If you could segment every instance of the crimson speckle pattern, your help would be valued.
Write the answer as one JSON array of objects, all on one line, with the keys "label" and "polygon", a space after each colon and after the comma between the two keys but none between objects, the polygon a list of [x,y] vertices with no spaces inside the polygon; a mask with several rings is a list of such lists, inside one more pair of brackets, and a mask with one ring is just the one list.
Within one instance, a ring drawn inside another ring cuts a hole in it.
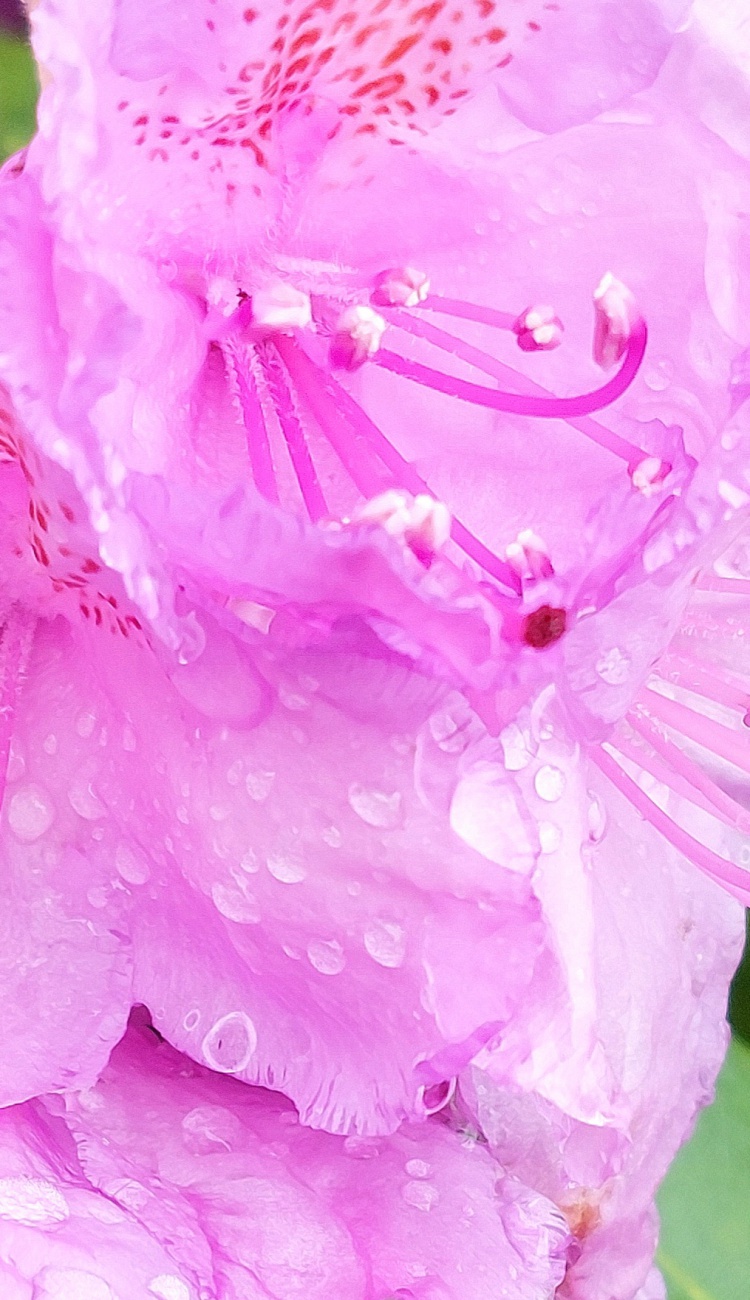
[{"label": "crimson speckle pattern", "polygon": [[117,576],[102,566],[88,532],[85,509],[71,484],[68,500],[59,491],[64,472],[43,462],[24,436],[11,412],[6,394],[0,389],[0,467],[20,472],[28,501],[26,517],[9,509],[1,524],[12,531],[9,549],[12,557],[5,575],[6,584],[12,587],[14,565],[23,566],[27,578],[31,566],[41,604],[40,612],[65,614],[68,618],[81,618],[93,627],[126,638],[148,639],[140,617],[125,595]]},{"label": "crimson speckle pattern", "polygon": [[117,106],[131,120],[133,144],[145,150],[151,161],[167,163],[176,151],[198,161],[207,149],[218,154],[237,149],[260,168],[269,169],[274,125],[284,113],[311,112],[323,103],[335,111],[328,135],[383,136],[398,145],[454,112],[480,78],[508,63],[521,40],[540,29],[540,14],[560,6],[535,0],[429,0],[376,0],[376,4],[352,0],[287,0],[254,8],[208,0],[194,36],[205,67],[213,67],[223,80],[220,94],[200,125],[184,123],[168,80],[159,87],[146,112],[141,96],[121,99]]}]

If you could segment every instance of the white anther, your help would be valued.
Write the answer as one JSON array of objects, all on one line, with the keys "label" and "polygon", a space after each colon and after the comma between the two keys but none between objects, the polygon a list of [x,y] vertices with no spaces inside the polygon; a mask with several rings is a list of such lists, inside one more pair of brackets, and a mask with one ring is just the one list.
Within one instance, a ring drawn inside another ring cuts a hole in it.
[{"label": "white anther", "polygon": [[405,492],[390,490],[365,503],[355,512],[354,521],[379,523],[388,534],[403,541],[422,562],[428,563],[449,539],[451,530],[451,516],[445,504],[426,494],[420,494],[414,497]]},{"label": "white anther", "polygon": [[311,304],[309,296],[288,283],[281,281],[275,281],[252,294],[252,325],[272,331],[284,332],[295,329],[303,329],[309,327],[312,322]]},{"label": "white anther", "polygon": [[552,578],[554,571],[545,542],[528,528],[519,532],[517,539],[506,548],[506,560],[515,571],[525,582]]},{"label": "white anther", "polygon": [[525,351],[546,351],[555,349],[561,344],[564,326],[551,306],[539,305],[529,308],[516,319],[513,328],[520,348]]},{"label": "white anther", "polygon": [[347,307],[338,319],[331,342],[331,361],[334,366],[352,370],[357,368],[374,355],[379,349],[382,336],[386,328],[386,320],[371,307],[364,304]]},{"label": "white anther", "polygon": [[624,354],[639,316],[636,301],[630,290],[607,271],[594,292],[595,326],[593,353],[596,363],[605,370],[617,364]]},{"label": "white anther", "polygon": [[371,301],[382,306],[396,306],[415,307],[426,300],[430,290],[430,282],[426,273],[409,266],[389,269],[377,275]]},{"label": "white anther", "polygon": [[237,310],[243,300],[239,287],[233,280],[223,277],[215,277],[208,285],[206,295],[207,303],[225,317],[229,317]]},{"label": "white anther", "polygon": [[648,457],[629,467],[629,471],[631,482],[634,488],[647,498],[657,494],[663,486],[664,481],[670,471],[671,465],[657,457]]}]

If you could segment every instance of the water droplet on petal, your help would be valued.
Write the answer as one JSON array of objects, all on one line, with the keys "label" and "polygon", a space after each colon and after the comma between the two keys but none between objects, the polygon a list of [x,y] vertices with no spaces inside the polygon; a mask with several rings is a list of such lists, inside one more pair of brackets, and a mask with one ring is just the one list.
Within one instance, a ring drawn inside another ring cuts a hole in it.
[{"label": "water droplet on petal", "polygon": [[119,843],[115,852],[115,866],[121,877],[129,883],[139,885],[148,881],[150,874],[150,868],[145,859],[138,855],[124,842]]},{"label": "water droplet on petal", "polygon": [[479,763],[462,777],[454,793],[450,810],[450,825],[454,832],[471,848],[490,861],[509,870],[525,873],[532,869],[536,856],[536,844],[533,826],[512,782],[503,767],[490,763]]},{"label": "water droplet on petal", "polygon": [[266,864],[271,875],[281,883],[298,883],[304,880],[307,874],[306,870],[300,859],[290,854],[275,853],[268,856]]},{"label": "water droplet on petal", "polygon": [[45,790],[37,785],[28,785],[16,791],[10,800],[8,808],[8,821],[11,829],[17,838],[25,842],[33,842],[43,835],[51,826],[54,820],[54,808]]},{"label": "water droplet on petal", "polygon": [[387,968],[397,968],[402,965],[405,954],[405,934],[402,926],[395,922],[377,918],[368,923],[364,935],[364,946],[370,957],[380,965]]},{"label": "water droplet on petal", "polygon": [[78,735],[82,738],[87,738],[92,735],[96,722],[96,715],[89,710],[85,710],[78,716],[75,728]]},{"label": "water droplet on petal", "polygon": [[538,830],[541,849],[544,854],[551,854],[557,851],[560,846],[562,838],[562,834],[559,826],[554,823],[545,821],[540,823]]},{"label": "water droplet on petal", "polygon": [[588,819],[589,837],[591,841],[595,843],[600,841],[604,834],[606,827],[606,811],[603,803],[599,796],[589,792],[590,802],[588,810]]},{"label": "water droplet on petal", "polygon": [[271,771],[256,771],[248,773],[245,779],[247,792],[252,799],[257,802],[261,802],[265,800],[270,793],[275,777],[275,772]]},{"label": "water droplet on petal", "polygon": [[257,1034],[253,1022],[245,1012],[233,1011],[220,1018],[207,1033],[202,1043],[202,1053],[205,1060],[211,1068],[223,1073],[237,1073],[246,1069],[255,1051],[257,1044]]},{"label": "water droplet on petal", "polygon": [[328,846],[334,848],[340,847],[342,842],[342,836],[340,831],[335,826],[331,826],[324,829],[321,833],[321,837]]},{"label": "water droplet on petal", "polygon": [[343,1145],[344,1152],[352,1158],[363,1160],[371,1159],[379,1155],[382,1144],[380,1140],[374,1137],[351,1135],[345,1138]]},{"label": "water droplet on petal", "polygon": [[192,1008],[185,1016],[183,1020],[183,1026],[186,1031],[191,1032],[195,1030],[200,1022],[201,1016],[200,1010],[197,1008]]},{"label": "water droplet on petal", "polygon": [[410,1181],[402,1188],[402,1195],[404,1200],[413,1207],[424,1212],[430,1211],[439,1199],[439,1191],[433,1184],[415,1181]]},{"label": "water droplet on petal", "polygon": [[224,1151],[233,1151],[242,1135],[242,1124],[232,1111],[218,1105],[206,1104],[195,1108],[185,1115],[181,1125],[183,1142],[187,1150],[198,1155],[214,1153],[219,1150]]},{"label": "water droplet on petal", "polygon": [[611,685],[618,686],[625,684],[630,676],[631,661],[630,656],[626,652],[615,646],[611,648],[601,655],[596,664],[596,671],[602,680]]},{"label": "water droplet on petal", "polygon": [[214,903],[218,911],[228,919],[241,924],[257,924],[261,918],[260,910],[257,899],[243,887],[240,881],[235,884],[226,884],[219,882],[213,884],[211,892]]},{"label": "water droplet on petal", "polygon": [[242,759],[238,759],[227,769],[226,778],[228,784],[233,787],[239,785],[242,779],[243,767]]},{"label": "water droplet on petal", "polygon": [[360,818],[369,825],[381,828],[394,828],[400,819],[401,795],[398,791],[389,794],[375,790],[369,790],[354,782],[349,788],[348,799],[351,807]]},{"label": "water droplet on petal", "polygon": [[133,728],[129,726],[125,726],[123,730],[122,745],[123,749],[127,752],[135,752],[137,745],[137,739]]},{"label": "water droplet on petal", "polygon": [[322,974],[327,975],[336,975],[342,971],[346,963],[346,959],[342,948],[339,942],[335,940],[314,939],[307,944],[307,955],[312,966]]},{"label": "water droplet on petal", "polygon": [[159,1300],[191,1300],[190,1290],[185,1282],[180,1278],[174,1275],[162,1274],[152,1280],[148,1286],[148,1292]]},{"label": "water droplet on petal", "polygon": [[57,752],[58,746],[58,742],[57,738],[54,734],[50,733],[45,739],[43,743],[43,748],[46,754],[53,757]]},{"label": "water droplet on petal", "polygon": [[18,749],[15,740],[12,740],[6,770],[6,779],[8,783],[13,783],[23,777],[26,769],[25,759]]},{"label": "water droplet on petal", "polygon": [[526,733],[515,723],[511,723],[500,733],[500,740],[503,748],[504,764],[508,771],[519,771],[528,766],[532,759],[531,737]]},{"label": "water droplet on petal", "polygon": [[105,806],[95,793],[90,782],[83,780],[75,783],[68,792],[68,800],[74,811],[85,820],[97,820],[105,816],[107,811]]},{"label": "water droplet on petal", "polygon": [[115,1300],[114,1294],[108,1283],[102,1278],[87,1271],[71,1268],[61,1268],[47,1265],[39,1276],[39,1283],[35,1283],[34,1300],[91,1300]]},{"label": "water droplet on petal", "polygon": [[405,1167],[406,1172],[412,1178],[428,1178],[432,1172],[432,1168],[430,1164],[423,1160],[416,1158],[407,1161]]},{"label": "water droplet on petal", "polygon": [[29,1176],[0,1177],[0,1218],[30,1226],[41,1226],[64,1222],[69,1218],[69,1208],[66,1200],[59,1188],[51,1182],[43,1179]]},{"label": "water droplet on petal", "polygon": [[565,788],[565,775],[560,769],[551,765],[544,765],[537,772],[534,779],[534,786],[538,797],[546,802],[555,802],[561,798]]},{"label": "water droplet on petal", "polygon": [[452,1078],[425,1087],[421,1093],[421,1102],[423,1113],[429,1115],[433,1114],[444,1108],[453,1096],[456,1086],[456,1079]]}]

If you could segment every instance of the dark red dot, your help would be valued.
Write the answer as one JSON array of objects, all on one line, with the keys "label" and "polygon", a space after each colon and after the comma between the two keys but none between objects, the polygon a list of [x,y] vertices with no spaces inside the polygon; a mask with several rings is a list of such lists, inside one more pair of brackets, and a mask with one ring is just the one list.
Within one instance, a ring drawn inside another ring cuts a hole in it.
[{"label": "dark red dot", "polygon": [[524,623],[523,632],[523,639],[525,643],[535,649],[543,649],[556,642],[562,637],[566,629],[567,619],[567,611],[563,608],[557,608],[546,605],[542,605],[539,609],[528,615]]}]

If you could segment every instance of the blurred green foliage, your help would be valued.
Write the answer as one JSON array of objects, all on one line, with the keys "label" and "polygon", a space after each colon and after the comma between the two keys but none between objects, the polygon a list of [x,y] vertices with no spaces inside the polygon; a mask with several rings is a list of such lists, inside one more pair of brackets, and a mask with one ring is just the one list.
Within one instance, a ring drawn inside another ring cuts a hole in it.
[{"label": "blurred green foliage", "polygon": [[0,31],[0,160],[14,152],[27,142],[33,132],[35,119],[36,81],[33,63],[27,44],[19,38]]},{"label": "blurred green foliage", "polygon": [[668,1284],[670,1300],[750,1300],[750,1047],[737,1036],[732,1044],[718,1084],[716,1102],[702,1114],[691,1142],[680,1152],[662,1188],[659,1199],[662,1229],[658,1261]]},{"label": "blurred green foliage", "polygon": [[[668,1284],[670,1300],[750,1300],[750,1049],[741,1039],[750,1043],[750,949],[735,981],[729,1008],[736,1035],[719,1082],[716,1103],[701,1116],[694,1138],[679,1155],[661,1191],[662,1236],[659,1261]],[[27,47],[20,39],[0,32],[0,159],[21,147],[33,133],[36,83],[33,65]]]}]

